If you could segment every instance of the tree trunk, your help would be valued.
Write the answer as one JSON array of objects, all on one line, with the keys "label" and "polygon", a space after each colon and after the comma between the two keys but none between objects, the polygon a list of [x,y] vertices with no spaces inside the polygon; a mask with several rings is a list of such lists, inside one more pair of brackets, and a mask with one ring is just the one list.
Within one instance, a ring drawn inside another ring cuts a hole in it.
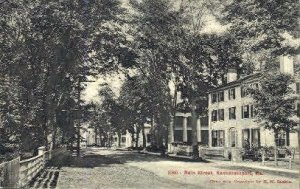
[{"label": "tree trunk", "polygon": [[197,120],[196,105],[196,101],[195,99],[191,99],[191,103],[192,107],[191,109],[192,123],[192,141],[193,155],[192,153],[193,159],[199,159],[198,141],[197,136]]},{"label": "tree trunk", "polygon": [[136,133],[132,132],[131,135],[131,139],[132,139],[131,143],[131,147],[134,147],[134,138],[135,140],[134,135]]},{"label": "tree trunk", "polygon": [[162,148],[163,146],[163,139],[164,135],[163,132],[163,126],[159,119],[157,118],[158,123],[157,126],[157,144],[159,148]]},{"label": "tree trunk", "polygon": [[142,124],[142,131],[143,143],[143,147],[145,150],[146,146],[146,142],[145,129],[144,124]]},{"label": "tree trunk", "polygon": [[151,134],[151,138],[150,145],[153,146],[154,141],[153,143],[154,133],[154,119],[152,114],[151,119],[151,126],[150,130]]},{"label": "tree trunk", "polygon": [[98,145],[97,142],[97,137],[98,133],[97,132],[97,128],[96,127],[94,128],[95,134],[95,138],[94,138],[96,146]]},{"label": "tree trunk", "polygon": [[121,139],[122,135],[121,137],[121,132],[119,131],[117,132],[118,138],[118,147],[121,147]]},{"label": "tree trunk", "polygon": [[277,147],[278,135],[278,131],[276,130],[274,130],[275,136],[275,141],[274,152],[274,156],[275,166],[278,166],[277,153]]},{"label": "tree trunk", "polygon": [[62,131],[62,136],[61,143],[64,144],[65,144],[65,133],[66,132]]},{"label": "tree trunk", "polygon": [[165,147],[167,148],[169,141],[169,136],[168,138],[169,134],[169,126],[170,122],[166,127],[166,129],[164,129],[164,133],[165,143]]},{"label": "tree trunk", "polygon": [[59,128],[55,127],[54,130],[52,137],[52,149],[51,150],[56,148],[57,143],[56,140],[58,138],[57,135],[57,129]]},{"label": "tree trunk", "polygon": [[136,148],[140,147],[139,146],[139,136],[140,130],[141,129],[137,128],[136,135],[136,142],[135,140],[136,144]]}]

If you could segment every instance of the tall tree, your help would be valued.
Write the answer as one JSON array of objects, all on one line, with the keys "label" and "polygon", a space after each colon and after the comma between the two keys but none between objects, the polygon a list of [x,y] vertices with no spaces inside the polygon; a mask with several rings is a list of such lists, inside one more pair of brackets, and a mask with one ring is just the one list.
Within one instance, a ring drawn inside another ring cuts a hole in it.
[{"label": "tall tree", "polygon": [[258,87],[249,87],[248,85],[248,90],[255,102],[256,116],[256,121],[261,124],[261,126],[265,128],[273,131],[275,136],[275,161],[277,161],[276,156],[276,148],[278,141],[278,136],[280,132],[290,133],[297,124],[297,121],[292,116],[296,116],[295,105],[295,101],[296,97],[294,96],[295,92],[291,87],[291,84],[293,84],[293,78],[289,75],[282,74],[277,72],[267,72],[263,74],[262,73]]},{"label": "tall tree", "polygon": [[239,52],[237,43],[233,36],[229,33],[213,34],[207,34],[203,33],[203,30],[206,26],[205,19],[216,7],[216,5],[210,1],[188,0],[190,1],[182,1],[181,13],[185,19],[183,20],[181,25],[184,29],[184,35],[181,37],[183,41],[181,49],[181,60],[177,65],[177,74],[181,79],[179,90],[181,90],[183,97],[188,99],[192,116],[192,135],[193,157],[199,159],[197,133],[197,119],[200,114],[204,114],[207,106],[206,102],[206,92],[211,88],[217,86],[222,83],[226,83],[226,72],[228,68],[238,68],[241,63],[241,58],[240,60],[241,53]]},{"label": "tall tree", "polygon": [[171,106],[171,99],[168,99],[170,92],[168,84],[171,79],[174,62],[178,62],[179,60],[180,49],[175,48],[180,42],[179,38],[181,30],[177,30],[180,18],[177,11],[173,8],[171,1],[167,0],[155,0],[153,1],[148,0],[144,1],[131,1],[131,4],[134,10],[133,19],[134,24],[133,29],[134,43],[133,43],[135,51],[138,56],[136,68],[150,83],[150,86],[157,90],[152,90],[154,98],[159,99],[158,101],[165,102],[169,101],[168,103],[160,104],[153,104],[152,119],[155,127],[159,136],[157,139],[158,147],[163,145],[163,139],[166,139],[164,143],[167,143],[167,137],[162,134],[163,130],[167,130],[170,123],[165,123],[164,117],[168,120],[171,114],[163,116],[164,109],[170,109],[171,107],[162,107],[166,105]]}]

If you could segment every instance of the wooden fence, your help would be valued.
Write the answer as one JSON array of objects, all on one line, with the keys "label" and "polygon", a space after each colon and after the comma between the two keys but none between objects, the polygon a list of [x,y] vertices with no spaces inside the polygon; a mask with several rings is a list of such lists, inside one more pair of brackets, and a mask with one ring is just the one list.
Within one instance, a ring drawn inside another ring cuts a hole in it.
[{"label": "wooden fence", "polygon": [[5,163],[0,164],[0,188],[12,188],[23,187],[29,184],[29,183],[45,166],[47,162],[47,161],[51,159],[51,151],[44,151],[45,149],[44,147],[40,147],[39,150],[39,155],[36,156],[32,158],[21,161],[20,162],[20,157],[19,157],[8,162],[3,162]]},{"label": "wooden fence", "polygon": [[20,162],[20,169],[19,176],[20,174],[19,181],[19,186],[22,187],[27,185],[39,172],[43,169],[45,165],[44,154],[42,154],[37,156]]},{"label": "wooden fence", "polygon": [[5,163],[0,164],[0,187],[14,188],[18,187],[19,174],[20,164],[20,157],[19,157],[7,162],[3,162]]}]

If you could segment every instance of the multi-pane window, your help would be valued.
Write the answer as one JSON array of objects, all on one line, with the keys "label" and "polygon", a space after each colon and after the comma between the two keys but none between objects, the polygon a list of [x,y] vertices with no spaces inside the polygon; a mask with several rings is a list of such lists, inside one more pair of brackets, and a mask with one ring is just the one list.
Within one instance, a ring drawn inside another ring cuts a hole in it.
[{"label": "multi-pane window", "polygon": [[222,130],[216,130],[212,131],[212,146],[215,147],[223,147],[224,145],[224,131]]},{"label": "multi-pane window", "polygon": [[281,131],[276,134],[275,135],[275,141],[277,146],[289,146],[289,132],[283,131]]},{"label": "multi-pane window", "polygon": [[217,93],[214,93],[210,96],[213,97],[211,99],[212,104],[213,103],[217,102]]},{"label": "multi-pane window", "polygon": [[216,93],[212,93],[211,96],[211,103],[220,102],[224,101],[224,91],[221,92]]},{"label": "multi-pane window", "polygon": [[217,121],[223,121],[224,119],[224,109],[220,109],[216,110],[213,110],[211,113],[211,121],[214,121],[212,122]]},{"label": "multi-pane window", "polygon": [[246,87],[242,86],[241,87],[241,97],[243,97],[247,96],[247,91]]},{"label": "multi-pane window", "polygon": [[256,116],[257,114],[257,110],[254,105],[251,105],[250,108],[250,114],[252,118]]},{"label": "multi-pane window", "polygon": [[230,108],[229,109],[229,120],[236,119],[236,107],[232,107]]},{"label": "multi-pane window", "polygon": [[249,105],[245,105],[241,107],[242,114],[242,118],[249,118],[250,116]]},{"label": "multi-pane window", "polygon": [[218,101],[220,102],[224,101],[224,91],[220,92],[218,94]]},{"label": "multi-pane window", "polygon": [[233,89],[229,89],[228,92],[228,98],[229,100],[234,99],[235,99],[235,88],[231,88]]},{"label": "multi-pane window", "polygon": [[217,121],[217,110],[213,110],[212,113],[211,117],[211,121]]},{"label": "multi-pane window", "polygon": [[183,131],[181,130],[174,130],[174,141],[177,142],[183,142]]},{"label": "multi-pane window", "polygon": [[218,112],[218,119],[219,121],[223,121],[224,119],[224,109],[219,109]]},{"label": "multi-pane window", "polygon": [[242,146],[245,148],[255,147],[259,147],[260,145],[260,129],[243,129],[242,132]]}]

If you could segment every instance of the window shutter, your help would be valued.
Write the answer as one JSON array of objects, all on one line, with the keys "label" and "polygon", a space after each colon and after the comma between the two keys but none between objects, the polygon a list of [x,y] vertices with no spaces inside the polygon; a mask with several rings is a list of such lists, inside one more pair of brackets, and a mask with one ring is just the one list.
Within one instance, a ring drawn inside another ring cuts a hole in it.
[{"label": "window shutter", "polygon": [[244,116],[244,111],[242,110],[244,110],[242,105],[241,108],[241,115],[243,120]]},{"label": "window shutter", "polygon": [[258,129],[258,147],[260,147],[261,146],[260,141],[260,129]]},{"label": "window shutter", "polygon": [[233,91],[233,99],[235,99],[235,89],[234,87],[232,93]]},{"label": "window shutter", "polygon": [[236,107],[233,107],[233,118],[236,119]]},{"label": "window shutter", "polygon": [[244,92],[243,87],[239,88],[241,89],[241,97],[244,97]]},{"label": "window shutter", "polygon": [[288,131],[286,131],[286,145],[289,146],[290,146],[290,132]]}]

